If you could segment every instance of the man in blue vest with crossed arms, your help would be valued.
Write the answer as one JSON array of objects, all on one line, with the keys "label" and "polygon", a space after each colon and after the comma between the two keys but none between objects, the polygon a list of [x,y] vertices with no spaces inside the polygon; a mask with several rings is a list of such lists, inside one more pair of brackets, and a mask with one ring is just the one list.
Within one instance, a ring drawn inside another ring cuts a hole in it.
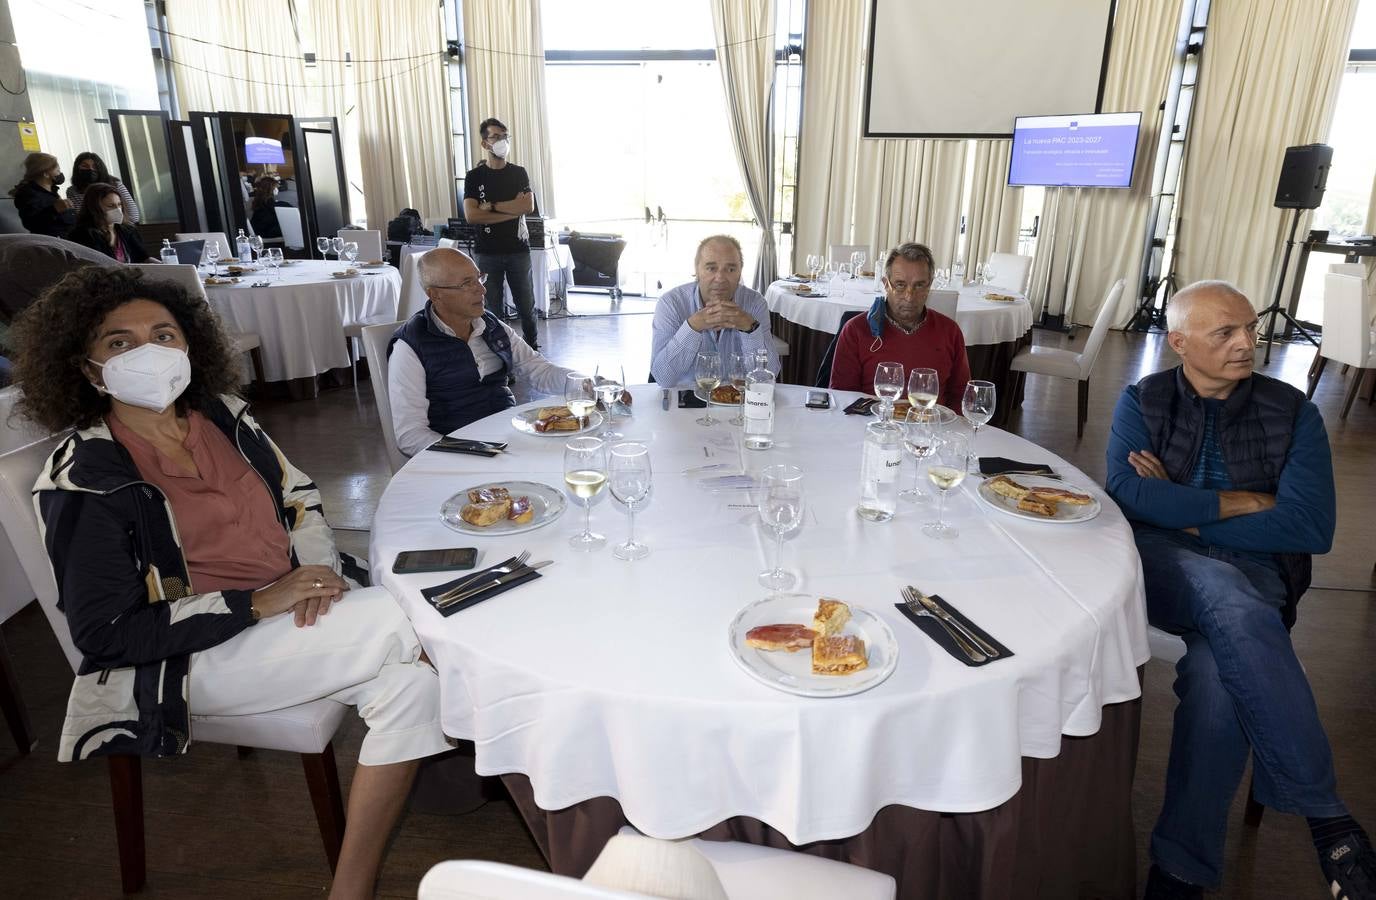
[{"label": "man in blue vest with crossed arms", "polygon": [[1258,317],[1247,297],[1226,281],[1202,281],[1177,292],[1167,308],[1169,345],[1182,361],[1179,367],[1151,375],[1124,390],[1115,412],[1108,448],[1107,489],[1130,520],[1143,564],[1149,621],[1183,638],[1188,651],[1177,665],[1176,708],[1163,809],[1151,837],[1147,898],[1198,898],[1221,883],[1228,811],[1251,753],[1256,800],[1279,811],[1306,816],[1332,897],[1376,898],[1376,861],[1369,840],[1338,796],[1333,759],[1312,692],[1289,637],[1297,600],[1310,584],[1311,554],[1328,552],[1335,530],[1336,503],[1329,445],[1318,409],[1295,387],[1253,372]]}]

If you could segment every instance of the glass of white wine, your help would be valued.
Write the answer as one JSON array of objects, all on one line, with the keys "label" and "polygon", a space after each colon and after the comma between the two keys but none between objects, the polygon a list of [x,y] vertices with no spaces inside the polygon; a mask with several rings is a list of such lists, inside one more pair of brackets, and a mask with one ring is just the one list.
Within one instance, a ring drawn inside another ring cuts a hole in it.
[{"label": "glass of white wine", "polygon": [[570,413],[580,419],[580,428],[587,426],[587,418],[596,405],[596,395],[592,376],[578,372],[571,372],[566,375],[564,395],[565,406],[569,409]]},{"label": "glass of white wine", "polygon": [[775,532],[775,550],[773,567],[759,575],[759,584],[777,591],[789,589],[797,582],[796,576],[781,567],[782,535],[801,526],[804,505],[802,471],[795,465],[776,464],[765,467],[761,473],[758,509],[762,522]]},{"label": "glass of white wine", "polygon": [[909,373],[907,384],[907,399],[913,409],[930,410],[936,406],[939,394],[939,379],[937,371],[931,368],[913,368]]},{"label": "glass of white wine", "polygon": [[996,409],[996,387],[991,381],[971,380],[966,385],[962,400],[962,413],[972,427],[973,433],[971,440],[970,457],[971,472],[976,475],[979,471],[979,461],[974,449],[980,427],[990,421]]},{"label": "glass of white wine", "polygon": [[904,387],[903,368],[902,364],[897,362],[879,362],[876,367],[874,375],[874,390],[881,402],[881,418],[885,421],[891,420],[895,401],[899,396]]},{"label": "glass of white wine", "polygon": [[630,522],[629,535],[626,542],[613,547],[612,553],[616,558],[630,561],[645,557],[650,551],[650,547],[635,540],[635,518],[637,506],[648,499],[652,485],[652,471],[648,446],[638,442],[617,443],[611,447],[609,462],[609,481],[611,494],[614,500],[626,506]]},{"label": "glass of white wine", "polygon": [[711,415],[710,396],[713,389],[720,385],[722,378],[722,363],[721,354],[717,351],[702,351],[697,354],[695,364],[696,395],[706,403],[702,417],[695,420],[697,424],[710,427],[718,423]]},{"label": "glass of white wine", "polygon": [[958,530],[944,521],[944,507],[946,494],[965,479],[969,442],[964,433],[947,430],[937,441],[931,461],[928,466],[928,479],[940,490],[937,521],[926,523],[922,529],[924,534],[937,539],[952,539],[958,536]]},{"label": "glass of white wine", "polygon": [[565,443],[564,464],[564,477],[566,490],[572,502],[585,508],[584,530],[570,538],[569,543],[574,550],[589,551],[600,548],[606,541],[605,536],[592,532],[590,524],[590,510],[607,484],[607,459],[605,442],[593,437],[577,437]]}]

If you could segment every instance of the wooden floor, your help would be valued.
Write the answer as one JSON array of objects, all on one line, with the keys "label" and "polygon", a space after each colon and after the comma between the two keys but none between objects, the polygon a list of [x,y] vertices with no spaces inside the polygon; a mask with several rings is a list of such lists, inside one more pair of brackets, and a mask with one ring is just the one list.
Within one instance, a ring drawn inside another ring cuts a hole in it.
[{"label": "wooden floor", "polygon": [[[298,758],[260,751],[241,761],[230,747],[198,745],[183,759],[145,763],[149,897],[306,897],[323,895],[329,879]],[[1314,587],[1304,599],[1294,637],[1334,744],[1342,795],[1358,819],[1376,828],[1376,674],[1369,657],[1376,640],[1376,518],[1370,513],[1376,506],[1376,409],[1359,402],[1346,422],[1337,420],[1343,380],[1332,366],[1316,398],[1329,426],[1339,490],[1339,533],[1334,552],[1316,561]],[[72,676],[39,609],[33,604],[3,626],[41,743],[34,755],[19,757],[7,731],[0,729],[0,897],[107,897],[120,894],[106,768],[100,762],[59,765],[52,756]],[[294,463],[317,479],[342,548],[363,553],[373,509],[388,479],[371,392],[365,383],[357,395],[349,388],[330,391],[313,401],[260,404],[255,412]],[[1024,407],[1009,426],[1103,480],[1107,426],[1121,385],[1173,363],[1161,337],[1111,333],[1106,343],[1091,387],[1090,418],[1083,441],[1075,441],[1075,385],[1059,379],[1030,377]],[[382,896],[414,897],[418,880],[431,865],[447,858],[480,858],[541,867],[541,858],[510,804],[500,799],[464,816],[407,813],[393,842],[379,888]],[[1227,882],[1221,898],[1327,898],[1303,820],[1270,812],[1258,830],[1243,827],[1239,799],[1229,834]],[[590,369],[624,366],[629,380],[643,380],[648,372],[651,316],[631,313],[553,320],[541,324],[543,346],[556,363]],[[1134,804],[1141,870],[1146,871],[1146,840],[1160,805],[1174,700],[1170,667],[1148,663]],[[1271,365],[1261,370],[1301,386],[1313,349],[1278,346]],[[363,729],[352,719],[340,736],[340,771],[347,790]],[[580,298],[576,311],[612,310],[608,302]],[[1038,343],[1060,343],[1062,336],[1038,332]]]}]

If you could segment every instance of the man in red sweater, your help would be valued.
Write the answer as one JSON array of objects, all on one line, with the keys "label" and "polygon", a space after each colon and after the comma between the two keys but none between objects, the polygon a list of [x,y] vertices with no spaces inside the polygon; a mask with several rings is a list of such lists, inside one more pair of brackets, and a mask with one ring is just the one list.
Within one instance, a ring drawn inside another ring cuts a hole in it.
[{"label": "man in red sweater", "polygon": [[936,369],[940,383],[940,403],[958,412],[970,373],[962,332],[954,320],[926,307],[935,261],[928,247],[911,241],[889,252],[885,265],[885,298],[877,299],[865,317],[855,316],[842,328],[837,340],[830,382],[831,389],[873,393],[874,370],[879,362],[891,361],[903,364],[905,372],[922,367]]}]

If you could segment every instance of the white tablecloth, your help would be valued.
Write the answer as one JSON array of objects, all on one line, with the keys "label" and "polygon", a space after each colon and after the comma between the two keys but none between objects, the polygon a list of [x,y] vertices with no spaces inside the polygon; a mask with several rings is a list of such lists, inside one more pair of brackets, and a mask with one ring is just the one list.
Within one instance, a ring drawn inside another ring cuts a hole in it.
[{"label": "white tablecloth", "polygon": [[[1025,297],[1012,291],[971,284],[960,287],[955,318],[967,345],[994,344],[1017,340],[1032,327],[1033,316],[1030,304]],[[849,310],[868,310],[883,289],[876,289],[871,278],[862,278],[839,283],[840,290],[828,296],[799,297],[792,289],[798,284],[786,281],[776,281],[769,286],[765,295],[769,309],[796,324],[815,330],[833,334],[839,332],[842,313]],[[1012,303],[984,300],[984,294],[991,292],[1017,297]]]},{"label": "white tablecloth", "polygon": [[[268,382],[313,377],[334,368],[347,368],[351,363],[343,334],[344,326],[361,322],[388,322],[396,320],[401,282],[400,274],[393,266],[363,270],[356,278],[336,279],[328,274],[343,268],[336,261],[304,260],[282,267],[279,280],[270,273],[249,273],[236,285],[206,285],[209,302],[231,330],[253,332],[260,336],[265,378]],[[271,280],[270,287],[251,287],[256,280]]]},{"label": "white tablecloth", "polygon": [[[649,440],[655,471],[653,500],[637,519],[638,536],[653,548],[649,558],[629,564],[612,557],[609,547],[626,536],[627,518],[610,500],[593,508],[593,528],[609,536],[608,548],[580,554],[566,544],[583,519],[577,506],[543,529],[500,539],[451,532],[438,521],[439,504],[457,491],[494,479],[523,478],[561,487],[563,440],[514,432],[506,411],[461,430],[461,435],[510,441],[510,451],[494,459],[422,452],[394,477],[377,508],[370,547],[375,579],[397,594],[441,675],[445,732],[475,741],[477,770],[483,774],[525,773],[542,808],[554,811],[600,795],[616,798],[635,827],[661,839],[691,835],[731,816],[754,816],[799,843],[859,834],[888,803],[956,813],[991,809],[1019,791],[1022,757],[1056,757],[1062,735],[1093,735],[1101,724],[1101,706],[1139,696],[1136,667],[1148,658],[1140,565],[1129,527],[1115,505],[1084,476],[1046,451],[1009,433],[981,430],[980,452],[1051,463],[1099,496],[1105,508],[1097,520],[1074,526],[1027,522],[985,509],[964,485],[947,506],[960,538],[938,542],[919,533],[932,509],[907,505],[887,524],[864,523],[854,512],[865,417],[843,415],[847,394],[830,412],[803,409],[804,389],[781,385],[775,448],[762,452],[737,450],[738,428],[696,426],[693,410],[662,409],[657,387],[635,387],[635,416],[618,427],[629,438]],[[785,566],[802,570],[802,591],[867,607],[890,624],[900,645],[897,669],[882,686],[845,699],[802,699],[761,686],[739,669],[727,650],[727,627],[740,608],[767,595],[755,582],[773,548],[745,494],[707,494],[681,473],[685,467],[742,457],[752,470],[770,462],[794,461],[807,472],[805,528],[784,546]],[[450,575],[392,575],[391,564],[401,550],[475,545],[488,565],[529,547],[535,559],[555,559],[542,578],[445,619],[427,605],[418,592]],[[1017,655],[976,669],[953,660],[893,608],[905,582],[945,596]]]},{"label": "white tablecloth", "polygon": [[[535,247],[531,252],[531,277],[534,306],[539,316],[547,316],[549,312],[549,282],[555,280],[562,279],[562,266],[554,251]],[[414,256],[435,248],[408,244],[402,246],[400,260],[403,278],[408,279],[410,283],[407,289],[423,293],[420,289],[418,272]],[[504,285],[504,300],[509,305],[515,306],[509,285]],[[420,300],[417,309],[424,305],[424,300]],[[551,279],[550,271],[558,273]]]}]

